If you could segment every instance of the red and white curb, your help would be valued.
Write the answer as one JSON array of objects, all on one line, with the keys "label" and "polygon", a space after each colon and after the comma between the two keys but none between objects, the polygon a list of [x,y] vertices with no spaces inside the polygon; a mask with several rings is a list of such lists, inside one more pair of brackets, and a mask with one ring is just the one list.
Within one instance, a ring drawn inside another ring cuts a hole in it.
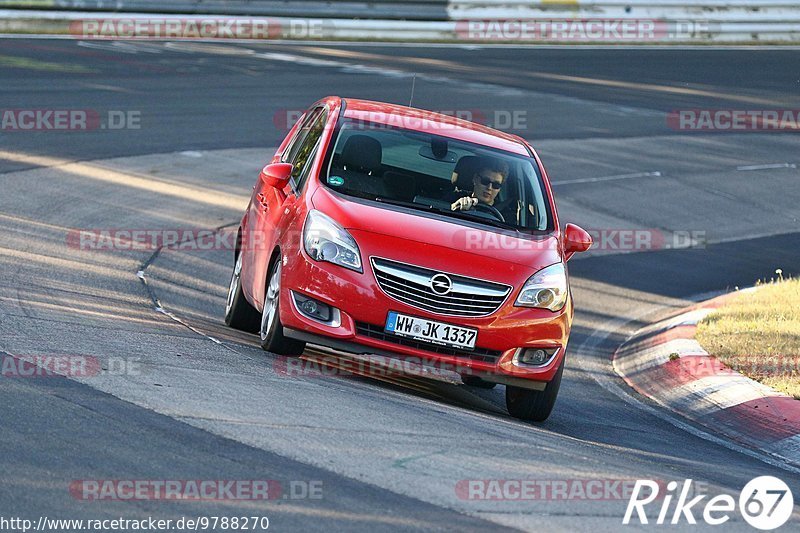
[{"label": "red and white curb", "polygon": [[613,368],[635,390],[665,407],[739,443],[768,453],[796,465],[800,465],[800,401],[772,389],[734,371],[712,356],[694,339],[697,323],[710,314],[731,295],[726,295],[700,304],[670,318],[650,325],[638,331],[617,350],[613,357]]}]

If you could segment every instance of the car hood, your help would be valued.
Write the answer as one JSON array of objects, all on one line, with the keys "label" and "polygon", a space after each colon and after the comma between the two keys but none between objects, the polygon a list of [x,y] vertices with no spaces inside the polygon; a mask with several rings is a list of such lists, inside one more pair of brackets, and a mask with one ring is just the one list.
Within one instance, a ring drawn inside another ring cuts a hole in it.
[{"label": "car hood", "polygon": [[[390,251],[399,246],[405,249],[396,251],[423,258],[442,249],[452,251],[445,255],[447,263],[455,262],[463,266],[473,264],[481,270],[486,263],[494,269],[504,269],[499,262],[526,267],[534,272],[562,260],[557,238],[553,234],[520,238],[512,231],[478,228],[455,222],[449,222],[422,212],[412,212],[408,209],[389,205],[379,207],[363,202],[349,199],[321,187],[312,196],[313,206],[334,219],[351,233],[359,242],[359,236],[367,233],[383,236],[382,242]],[[369,251],[361,250],[370,255]]]}]

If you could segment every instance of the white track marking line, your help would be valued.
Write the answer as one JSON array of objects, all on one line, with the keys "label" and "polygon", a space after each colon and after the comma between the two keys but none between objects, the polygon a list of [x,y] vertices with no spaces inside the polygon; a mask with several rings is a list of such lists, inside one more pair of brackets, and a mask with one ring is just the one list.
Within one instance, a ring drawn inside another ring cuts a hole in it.
[{"label": "white track marking line", "polygon": [[772,169],[787,168],[797,168],[797,165],[793,163],[777,163],[773,164],[763,164],[751,165],[737,166],[736,169],[738,171],[752,171]]},{"label": "white track marking line", "polygon": [[650,177],[661,177],[662,173],[659,171],[653,171],[651,172],[645,172],[608,176],[576,179],[572,180],[550,182],[553,185],[559,185],[602,182]]}]

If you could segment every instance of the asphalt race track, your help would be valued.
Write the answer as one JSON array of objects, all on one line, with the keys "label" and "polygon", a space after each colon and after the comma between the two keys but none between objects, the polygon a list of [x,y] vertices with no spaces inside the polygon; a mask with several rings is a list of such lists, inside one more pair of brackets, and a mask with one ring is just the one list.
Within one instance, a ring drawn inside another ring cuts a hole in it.
[{"label": "asphalt race track", "polygon": [[[627,335],[653,317],[686,305],[697,296],[753,285],[756,279],[800,273],[800,141],[794,132],[694,132],[671,128],[666,114],[681,109],[800,109],[800,53],[791,49],[537,48],[219,43],[107,42],[25,38],[0,40],[0,109],[123,111],[140,127],[89,131],[0,131],[0,351],[3,358],[59,354],[97,357],[108,372],[71,379],[0,377],[1,516],[66,518],[268,516],[274,530],[494,530],[498,529],[619,531],[628,499],[469,500],[457,488],[467,480],[694,480],[712,493],[738,493],[747,481],[762,474],[780,477],[800,496],[800,470],[714,437],[641,398],[613,373],[608,357]],[[253,336],[225,328],[221,320],[233,256],[223,250],[86,251],[68,238],[75,229],[219,228],[238,222],[258,173],[299,111],[328,93],[408,104],[415,73],[414,106],[470,115],[526,136],[540,152],[554,182],[561,220],[597,230],[650,230],[664,239],[653,249],[621,253],[612,234],[602,248],[569,262],[577,310],[565,379],[554,413],[544,425],[523,424],[506,415],[502,386],[490,392],[424,378],[286,376],[277,357],[262,352]],[[278,480],[284,492],[275,501],[82,501],[68,490],[76,480]],[[725,528],[751,530],[739,514]]]}]

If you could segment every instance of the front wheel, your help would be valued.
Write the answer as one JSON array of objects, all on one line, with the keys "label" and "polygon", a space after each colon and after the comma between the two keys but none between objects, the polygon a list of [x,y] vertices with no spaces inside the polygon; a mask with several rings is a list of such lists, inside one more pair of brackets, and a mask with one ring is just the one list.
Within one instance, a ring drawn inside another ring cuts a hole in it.
[{"label": "front wheel", "polygon": [[545,389],[540,391],[511,386],[506,386],[506,403],[509,414],[514,417],[522,420],[540,422],[545,421],[550,415],[558,395],[564,366],[564,359],[552,380],[546,385]]},{"label": "front wheel", "polygon": [[247,301],[243,293],[241,285],[242,259],[242,253],[240,252],[237,257],[233,272],[231,278],[226,302],[225,313],[225,324],[233,328],[253,333],[257,332],[259,328],[260,319],[258,311]]},{"label": "front wheel", "polygon": [[305,342],[285,337],[283,333],[283,327],[280,321],[279,304],[281,288],[280,289],[281,261],[279,256],[271,268],[266,289],[261,321],[260,334],[260,344],[263,350],[282,355],[301,355],[305,348]]}]

